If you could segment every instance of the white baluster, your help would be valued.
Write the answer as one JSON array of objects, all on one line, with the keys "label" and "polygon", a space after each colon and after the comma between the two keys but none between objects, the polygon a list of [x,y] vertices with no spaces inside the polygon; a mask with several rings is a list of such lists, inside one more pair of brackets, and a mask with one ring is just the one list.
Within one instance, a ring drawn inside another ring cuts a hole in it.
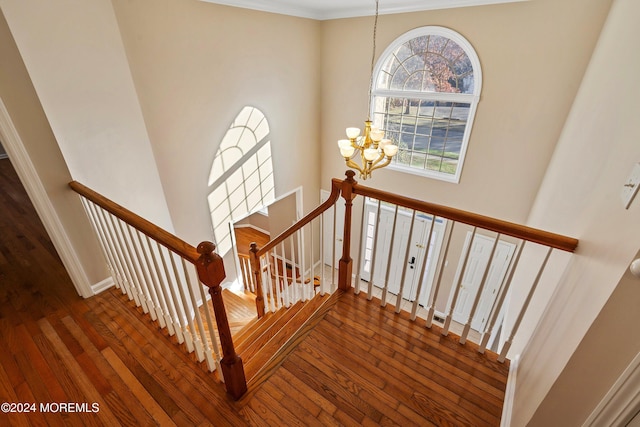
[{"label": "white baluster", "polygon": [[132,294],[137,306],[142,307],[144,312],[147,313],[148,311],[143,297],[135,276],[132,264],[130,258],[130,253],[121,220],[112,215],[110,215],[112,222],[113,228],[117,231],[116,234],[118,242],[118,251],[123,263],[126,267],[126,270],[125,270]]},{"label": "white baluster", "polygon": [[146,304],[148,312],[153,321],[157,319],[154,305],[152,300],[146,275],[142,274],[145,270],[141,260],[140,251],[133,235],[133,229],[130,225],[126,224],[125,227],[127,230],[129,238],[127,239],[128,243],[128,247],[130,251],[133,247],[131,259],[134,267],[135,276],[142,292],[141,298],[143,298]]},{"label": "white baluster", "polygon": [[176,337],[179,343],[181,344],[185,342],[185,333],[186,329],[185,320],[186,316],[182,310],[183,308],[178,299],[175,288],[176,286],[175,282],[172,278],[165,256],[165,251],[170,258],[172,253],[167,249],[163,250],[158,242],[157,246],[159,250],[160,258],[169,291],[171,296],[170,301],[173,309],[174,317],[173,323],[178,327],[175,327]]},{"label": "white baluster", "polygon": [[[373,297],[373,289],[374,277],[376,264],[376,255],[378,235],[380,220],[380,215],[381,203],[379,199],[378,201],[376,217],[376,224],[373,243],[371,264],[370,281],[369,279],[368,287],[367,300],[371,301]],[[383,298],[386,291],[386,289],[383,293]]]},{"label": "white baluster", "polygon": [[[175,316],[173,307],[164,282],[162,274],[159,267],[155,253],[156,253],[152,246],[150,238],[146,236],[147,245],[150,250],[151,258],[158,283],[160,302],[162,306],[164,318],[164,322],[167,328],[169,335],[172,336],[175,334],[174,321]],[[156,248],[158,252],[161,250],[158,243],[156,241]]]},{"label": "white baluster", "polygon": [[[187,289],[193,311],[193,316],[195,317],[196,325],[190,324],[190,327],[193,327],[193,334],[192,332],[195,350],[198,361],[203,361],[205,357],[204,345],[207,342],[206,335],[199,306],[198,306],[193,287],[191,276],[188,271],[186,262],[184,258],[180,257],[181,261]],[[206,305],[206,299],[201,302]],[[197,326],[197,332],[196,334],[195,326]]]},{"label": "white baluster", "polygon": [[510,349],[513,339],[519,327],[528,307],[532,297],[537,287],[550,256],[553,248],[549,247],[543,262],[538,272],[533,284],[521,309],[507,340],[505,342],[498,358],[498,362],[504,362],[509,349]]},{"label": "white baluster", "polygon": [[146,269],[143,268],[143,272],[145,280],[149,287],[150,294],[155,312],[159,325],[163,328],[166,326],[164,318],[164,314],[158,296],[158,292],[156,292],[158,285],[154,275],[152,266],[149,260],[149,247],[145,246],[143,242],[142,235],[138,230],[137,232],[138,242],[145,261]]},{"label": "white baluster", "polygon": [[[203,309],[205,314],[205,318],[209,332],[209,340],[204,340],[205,346],[205,354],[209,371],[213,371],[220,368],[220,362],[221,356],[217,339],[215,333],[215,328],[211,312],[211,308],[208,303],[206,294],[204,289],[205,287],[202,283],[198,283],[203,304]],[[212,349],[208,344],[210,340]]]},{"label": "white baluster", "polygon": [[[335,292],[337,285],[337,281],[335,280],[336,270],[335,262],[336,258],[336,244],[337,240],[336,235],[337,212],[337,208],[336,204],[340,201],[333,205],[333,223],[332,234],[333,238],[332,243],[332,251],[331,268],[332,276],[330,293]],[[340,241],[343,239],[340,237]]]},{"label": "white baluster", "polygon": [[180,301],[176,301],[181,307],[188,326],[188,329],[183,323],[183,332],[187,349],[190,353],[194,351],[194,342],[196,339],[195,331],[189,305],[188,305],[184,291],[184,286],[180,278],[180,274],[175,261],[175,254],[170,251],[169,254],[169,258],[172,268],[174,280],[180,297]]},{"label": "white baluster", "polygon": [[438,297],[444,271],[446,261],[447,261],[448,252],[453,231],[454,227],[456,223],[452,220],[449,224],[448,222],[445,232],[447,235],[446,241],[443,252],[442,262],[438,276],[436,281],[434,290],[430,294],[429,300],[427,306],[427,310],[426,327],[431,328],[433,320],[435,313],[435,303]]},{"label": "white baluster", "polygon": [[324,254],[324,213],[319,216],[320,226],[319,224],[320,232],[320,256],[321,262],[320,261],[321,276],[321,280],[320,293],[323,297],[326,291],[325,286],[326,281],[325,278],[325,268],[326,262]]},{"label": "white baluster", "polygon": [[113,216],[112,216],[103,210],[96,207],[97,211],[106,230],[106,233],[109,237],[110,242],[113,249],[115,260],[121,275],[122,284],[129,300],[134,300],[136,294],[132,288],[132,284],[128,276],[128,272],[124,260],[118,235],[113,222]]},{"label": "white baluster", "polygon": [[108,261],[108,267],[114,280],[115,286],[120,289],[123,294],[127,292],[123,285],[123,278],[118,270],[112,247],[110,243],[103,225],[100,221],[99,215],[97,213],[95,204],[94,204],[83,197],[80,197],[86,212],[89,217],[98,236],[104,254]]},{"label": "white baluster", "polygon": [[356,267],[357,272],[355,281],[354,292],[356,295],[360,293],[361,281],[361,271],[363,267],[362,261],[363,247],[366,244],[365,223],[366,199],[363,203],[360,224],[360,243],[358,247],[358,253]]},{"label": "white baluster", "polygon": [[509,290],[516,270],[518,265],[521,254],[525,244],[525,241],[521,241],[515,258],[511,264],[510,271],[505,285],[501,288],[497,299],[495,303],[495,307],[493,307],[491,316],[486,328],[481,337],[478,352],[483,354],[486,349],[489,340],[491,336],[501,309],[502,309],[506,296]]},{"label": "white baluster", "polygon": [[473,231],[468,247],[466,247],[466,251],[462,268],[459,275],[457,283],[455,287],[454,296],[450,306],[448,310],[444,325],[442,331],[442,335],[447,336],[449,331],[450,324],[452,319],[452,314],[457,302],[459,292],[462,282],[467,266],[468,261],[475,238],[477,228],[473,226]]}]

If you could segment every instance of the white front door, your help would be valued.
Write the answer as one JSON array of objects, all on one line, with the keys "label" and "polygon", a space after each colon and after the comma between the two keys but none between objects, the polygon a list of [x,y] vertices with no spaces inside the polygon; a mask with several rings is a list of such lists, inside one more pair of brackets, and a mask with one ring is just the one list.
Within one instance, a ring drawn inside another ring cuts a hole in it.
[{"label": "white front door", "polygon": [[[404,273],[403,299],[412,301],[416,299],[417,288],[420,282],[419,278],[427,247],[427,241],[433,217],[422,214],[416,214],[412,230],[411,225],[413,213],[406,210],[399,210],[396,217],[395,209],[387,206],[381,206],[379,218],[377,219],[378,208],[376,204],[368,201],[365,205],[365,220],[363,240],[363,257],[360,268],[360,277],[366,281],[371,281],[377,288],[384,288],[386,283],[389,294],[395,295],[399,293]],[[418,299],[421,304],[426,305],[435,271],[433,259],[437,259],[442,241],[444,228],[444,220],[436,219],[429,245],[427,264],[423,278],[424,282]],[[395,217],[395,233],[393,233],[394,226]],[[378,231],[376,237],[376,227]]]},{"label": "white front door", "polygon": [[[453,312],[453,320],[464,325],[468,320],[486,268],[489,266],[489,259],[495,239],[476,233],[470,251],[466,269],[462,280],[457,302]],[[483,331],[500,287],[504,279],[515,248],[514,244],[499,240],[489,270],[486,282],[471,324],[471,328],[478,331]],[[460,262],[454,283],[457,284],[459,276],[472,234],[468,232],[465,242],[465,249],[460,258]]]}]

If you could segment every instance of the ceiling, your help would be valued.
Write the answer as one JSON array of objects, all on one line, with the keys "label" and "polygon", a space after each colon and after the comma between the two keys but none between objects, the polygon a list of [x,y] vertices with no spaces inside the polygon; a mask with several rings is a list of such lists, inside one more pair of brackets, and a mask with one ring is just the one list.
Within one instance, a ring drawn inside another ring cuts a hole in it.
[{"label": "ceiling", "polygon": [[[375,0],[243,0],[201,0],[207,2],[282,14],[314,19],[322,20],[375,15]],[[472,6],[501,3],[508,3],[529,0],[381,0],[379,6],[379,14],[387,14]]]}]

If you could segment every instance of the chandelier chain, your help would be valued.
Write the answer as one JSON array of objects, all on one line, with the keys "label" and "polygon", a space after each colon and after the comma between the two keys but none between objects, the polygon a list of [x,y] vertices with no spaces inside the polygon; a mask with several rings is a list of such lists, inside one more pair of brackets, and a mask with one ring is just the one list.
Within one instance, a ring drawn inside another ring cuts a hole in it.
[{"label": "chandelier chain", "polygon": [[373,30],[373,44],[371,60],[370,69],[370,78],[368,94],[367,118],[370,120],[370,114],[372,98],[372,91],[373,87],[375,59],[376,49],[376,42],[377,28],[379,12],[379,0],[375,0],[376,7],[375,10],[375,14]]},{"label": "chandelier chain", "polygon": [[384,139],[384,130],[372,126],[371,115],[371,109],[374,80],[374,74],[376,50],[376,41],[379,12],[379,0],[375,0],[375,16],[373,28],[373,48],[371,57],[369,86],[368,95],[367,118],[363,135],[360,128],[350,127],[346,129],[346,134],[349,139],[342,139],[338,141],[338,147],[341,155],[344,159],[347,167],[357,170],[360,174],[360,178],[365,179],[370,178],[372,171],[388,166],[398,151],[398,145],[393,143],[390,139]]}]

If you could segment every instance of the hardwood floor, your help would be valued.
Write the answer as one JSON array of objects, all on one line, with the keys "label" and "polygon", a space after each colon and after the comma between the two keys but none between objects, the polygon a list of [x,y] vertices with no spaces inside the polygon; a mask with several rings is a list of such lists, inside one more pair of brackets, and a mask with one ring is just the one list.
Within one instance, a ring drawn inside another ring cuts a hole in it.
[{"label": "hardwood floor", "polygon": [[[85,300],[78,297],[38,219],[7,161],[0,160],[0,402],[35,402],[36,413],[0,413],[0,425],[70,425],[74,426],[161,425],[233,425],[319,425],[498,426],[509,364],[495,363],[495,355],[480,356],[471,345],[459,346],[455,336],[442,337],[436,328],[427,331],[422,324],[409,322],[406,313],[397,314],[357,295],[344,294],[273,368],[273,373],[254,386],[240,402],[231,402],[218,379],[184,352],[118,290],[112,289]],[[74,409],[93,410],[96,402],[99,412],[53,412],[63,401],[86,405]],[[49,404],[50,413],[41,411],[41,405]]]},{"label": "hardwood floor", "polygon": [[484,356],[477,353],[475,346],[460,346],[456,336],[443,337],[438,326],[429,331],[421,325],[410,321],[407,313],[395,314],[391,306],[381,310],[378,300],[368,301],[365,296],[348,293],[339,298],[336,304],[284,360],[274,372],[248,400],[242,411],[248,419],[265,418],[269,425],[288,425],[300,419],[306,425],[496,426],[500,423],[508,366],[497,363],[495,354]]},{"label": "hardwood floor", "polygon": [[258,249],[268,243],[270,239],[268,234],[263,233],[253,228],[249,227],[237,227],[234,229],[235,235],[238,254],[249,255],[250,244],[254,242],[258,243]]}]

